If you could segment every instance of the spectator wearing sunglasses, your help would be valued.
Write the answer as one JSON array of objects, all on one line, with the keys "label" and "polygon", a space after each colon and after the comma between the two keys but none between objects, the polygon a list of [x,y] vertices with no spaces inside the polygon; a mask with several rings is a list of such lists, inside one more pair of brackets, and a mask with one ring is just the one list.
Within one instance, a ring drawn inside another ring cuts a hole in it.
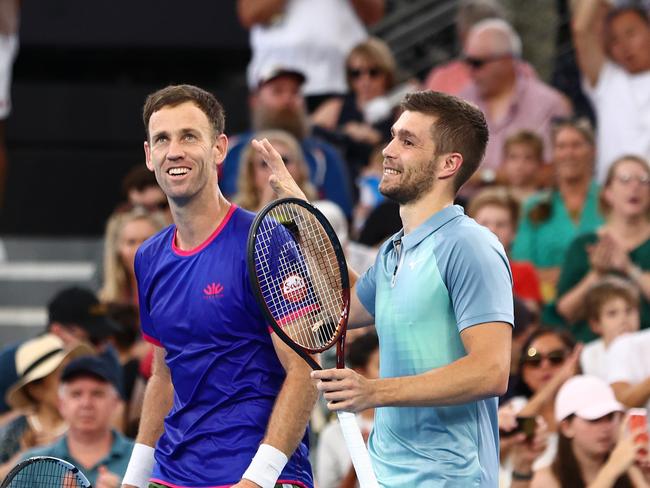
[{"label": "spectator wearing sunglasses", "polygon": [[348,93],[342,97],[331,98],[319,106],[311,118],[316,134],[335,144],[342,152],[355,177],[358,173],[360,168],[368,163],[373,147],[390,139],[390,130],[395,117],[391,111],[381,120],[371,123],[364,118],[364,108],[368,103],[385,95],[394,87],[396,79],[396,62],[387,44],[378,38],[370,38],[352,48],[346,59],[346,66]]},{"label": "spectator wearing sunglasses", "polygon": [[[503,160],[503,148],[505,139],[515,131],[525,129],[538,133],[544,139],[544,147],[550,148],[551,121],[554,117],[570,115],[571,107],[567,99],[553,88],[537,79],[522,75],[518,66],[518,61],[521,55],[521,41],[518,35],[508,23],[500,19],[486,19],[476,24],[471,28],[464,46],[464,59],[470,70],[472,82],[459,94],[463,98],[476,104],[486,115],[490,132],[490,137],[480,176],[486,181],[490,181]],[[547,148],[544,160],[549,162],[550,154]]]},{"label": "spectator wearing sunglasses", "polygon": [[571,23],[578,64],[583,78],[583,87],[594,107],[598,121],[597,139],[598,147],[596,174],[598,181],[604,181],[609,166],[616,159],[627,153],[634,153],[650,159],[650,69],[650,19],[647,11],[640,7],[627,6],[612,8],[611,2],[603,0],[580,0],[575,2],[574,15]]},{"label": "spectator wearing sunglasses", "polygon": [[600,208],[606,222],[596,230],[579,236],[572,242],[567,250],[558,283],[557,310],[571,328],[575,336],[580,340],[587,342],[596,338],[586,322],[585,296],[590,287],[604,276],[617,275],[634,284],[641,291],[641,328],[650,327],[650,166],[644,159],[631,155],[620,158],[610,166],[603,188],[600,193]]},{"label": "spectator wearing sunglasses", "polygon": [[[456,58],[446,63],[435,66],[428,74],[424,83],[425,88],[457,96],[471,81],[471,73],[468,64],[462,59]],[[480,21],[490,18],[504,18],[503,8],[497,0],[460,0],[455,20],[456,37],[460,46],[464,45],[471,27]],[[518,66],[523,76],[537,77],[535,70],[530,64],[522,60],[518,60]]]},{"label": "spectator wearing sunglasses", "polygon": [[[582,348],[580,345],[576,346],[574,340],[567,332],[546,328],[538,328],[522,346],[519,363],[519,376],[512,381],[512,397],[502,406],[508,408],[516,415],[526,417],[541,417],[549,433],[546,450],[533,463],[532,469],[537,470],[549,465],[554,457],[557,449],[557,431],[554,412],[555,397],[561,385],[579,371],[579,359]],[[505,476],[509,479],[509,467],[507,462],[502,465],[501,476]],[[502,452],[501,456],[504,461],[508,459],[509,452]]]},{"label": "spectator wearing sunglasses", "polygon": [[[268,182],[271,171],[267,164],[259,153],[249,144],[243,151],[241,161],[239,165],[239,177],[237,183],[238,192],[233,198],[234,203],[247,210],[257,212],[270,202],[275,199],[273,191]],[[255,134],[254,139],[261,140],[265,138],[269,140],[280,153],[283,161],[287,169],[297,183],[310,200],[316,199],[317,191],[310,182],[309,171],[298,142],[290,133],[280,130],[268,130]]]}]

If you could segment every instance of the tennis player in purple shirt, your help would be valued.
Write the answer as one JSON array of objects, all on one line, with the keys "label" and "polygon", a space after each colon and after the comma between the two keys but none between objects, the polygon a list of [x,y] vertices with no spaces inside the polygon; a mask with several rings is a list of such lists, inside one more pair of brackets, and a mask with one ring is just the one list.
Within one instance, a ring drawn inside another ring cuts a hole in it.
[{"label": "tennis player in purple shirt", "polygon": [[168,198],[174,224],[142,244],[135,258],[143,335],[155,348],[153,374],[147,387],[137,442],[122,486],[186,488],[229,487],[313,487],[306,428],[317,394],[309,375],[311,368],[269,330],[253,297],[246,265],[246,240],[254,215],[228,202],[218,190],[217,166],[226,156],[228,141],[224,133],[224,112],[218,101],[210,94],[192,85],[167,86],[148,97],[144,109],[146,163]]}]

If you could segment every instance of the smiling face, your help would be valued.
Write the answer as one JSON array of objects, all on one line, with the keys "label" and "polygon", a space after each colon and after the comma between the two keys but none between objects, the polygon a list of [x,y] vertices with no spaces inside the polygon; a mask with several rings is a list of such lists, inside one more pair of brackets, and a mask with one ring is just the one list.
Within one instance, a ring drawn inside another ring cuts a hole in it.
[{"label": "smiling face", "polygon": [[227,138],[222,134],[216,135],[205,113],[192,102],[186,102],[175,106],[165,106],[152,114],[149,123],[150,140],[145,143],[145,151],[148,168],[155,173],[158,183],[173,204],[182,205],[203,193],[217,195],[217,166],[225,157],[227,149]]},{"label": "smiling face", "polygon": [[432,138],[432,127],[435,121],[435,117],[416,112],[404,111],[391,130],[392,139],[382,152],[384,157],[383,172],[379,187],[380,193],[402,205],[416,202],[432,190],[436,177],[436,168],[435,147]]},{"label": "smiling face", "polygon": [[558,180],[571,180],[582,178],[591,177],[593,170],[593,165],[595,154],[595,149],[579,130],[572,127],[567,126],[559,129],[555,135],[553,142],[553,159],[554,169]]}]

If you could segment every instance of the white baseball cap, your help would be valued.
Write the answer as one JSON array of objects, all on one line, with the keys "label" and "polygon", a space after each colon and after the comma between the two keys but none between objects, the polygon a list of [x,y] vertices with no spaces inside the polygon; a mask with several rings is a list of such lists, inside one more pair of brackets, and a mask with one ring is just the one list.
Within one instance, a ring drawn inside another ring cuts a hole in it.
[{"label": "white baseball cap", "polygon": [[624,411],[624,407],[618,402],[611,387],[604,381],[596,376],[584,375],[577,375],[566,381],[558,391],[555,402],[555,418],[559,422],[574,414],[586,420],[595,420],[613,412]]}]

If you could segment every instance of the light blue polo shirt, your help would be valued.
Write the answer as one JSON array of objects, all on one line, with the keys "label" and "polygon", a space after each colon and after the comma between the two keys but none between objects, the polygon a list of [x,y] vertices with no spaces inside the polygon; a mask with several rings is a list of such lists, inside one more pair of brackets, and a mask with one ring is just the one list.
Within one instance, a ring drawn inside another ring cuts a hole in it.
[{"label": "light blue polo shirt", "polygon": [[[492,233],[465,215],[461,206],[449,206],[438,212],[409,234],[403,235],[403,229],[382,245],[374,265],[357,281],[356,290],[362,304],[374,317],[380,341],[380,374],[382,378],[416,375],[449,364],[466,355],[459,333],[470,326],[488,322],[513,323],[512,277],[503,247]],[[369,447],[375,471],[382,486],[391,488],[470,487],[496,487],[498,483],[498,444],[497,399],[493,397],[464,404],[436,407],[383,407],[376,410],[374,428],[370,437]]]}]

